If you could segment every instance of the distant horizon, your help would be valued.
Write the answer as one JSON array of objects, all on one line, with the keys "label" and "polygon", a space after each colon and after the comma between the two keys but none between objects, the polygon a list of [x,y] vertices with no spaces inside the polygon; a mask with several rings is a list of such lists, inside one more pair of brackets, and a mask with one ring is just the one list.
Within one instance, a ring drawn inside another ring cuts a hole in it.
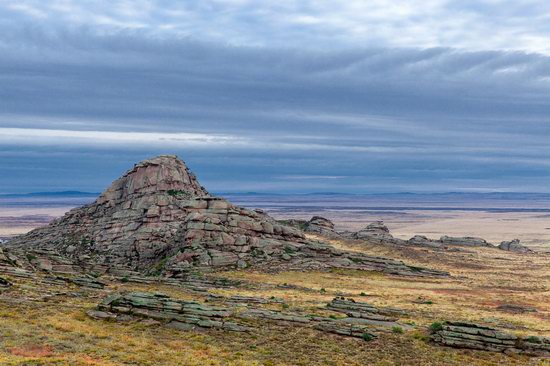
[{"label": "distant horizon", "polygon": [[[468,195],[466,194],[476,195],[550,195],[550,192],[535,192],[507,191],[480,192],[468,191],[427,192],[417,191],[419,192],[410,192],[405,191],[399,192],[325,192],[321,191],[317,192],[274,192],[250,191],[246,192],[242,191],[227,191],[223,192],[213,191],[208,191],[215,195],[351,195],[410,195]],[[96,196],[101,194],[103,192],[94,192],[74,190],[61,190],[59,191],[48,191],[26,192],[0,192],[0,197],[16,196],[64,195],[77,195]]]}]

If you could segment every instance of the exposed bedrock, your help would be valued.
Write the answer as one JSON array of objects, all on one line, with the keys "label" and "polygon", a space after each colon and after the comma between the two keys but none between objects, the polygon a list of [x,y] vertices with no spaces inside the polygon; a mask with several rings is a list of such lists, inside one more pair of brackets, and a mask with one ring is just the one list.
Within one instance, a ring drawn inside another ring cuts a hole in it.
[{"label": "exposed bedrock", "polygon": [[342,233],[343,236],[350,239],[361,240],[366,240],[370,242],[384,244],[394,244],[398,245],[407,244],[403,239],[394,238],[387,226],[381,221],[377,221],[368,225],[364,228],[356,232],[348,232]]},{"label": "exposed bedrock", "polygon": [[435,327],[432,325],[432,338],[434,342],[443,345],[458,348],[466,348],[497,352],[502,352],[510,354],[514,353],[546,357],[550,357],[550,338],[537,336],[520,337],[515,335],[499,331],[493,328],[478,325],[470,323],[452,322],[449,321]]},{"label": "exposed bedrock", "polygon": [[313,216],[305,225],[305,232],[313,233],[318,234],[324,236],[328,238],[332,238],[336,239],[341,236],[335,231],[335,224],[330,220],[320,216]]},{"label": "exposed bedrock", "polygon": [[[32,266],[44,270],[56,271],[55,266],[68,269],[74,265],[90,268],[102,266],[132,270],[150,275],[181,276],[195,268],[205,269],[261,267],[267,270],[296,269],[350,268],[369,270],[381,270],[389,273],[415,275],[444,275],[446,273],[408,266],[401,262],[337,250],[329,245],[306,239],[302,230],[278,222],[260,210],[250,210],[238,207],[224,199],[212,196],[200,184],[184,163],[175,156],[164,155],[139,163],[117,180],[93,203],[71,211],[48,226],[34,230],[9,242],[9,248],[20,253],[37,252],[48,252],[57,257],[52,261],[40,254]],[[316,217],[309,225],[319,230],[330,230],[331,222]]]},{"label": "exposed bedrock", "polygon": [[533,252],[532,250],[526,247],[521,244],[519,239],[515,239],[511,241],[504,241],[497,247],[500,249],[513,252],[520,253],[529,253]]},{"label": "exposed bedrock", "polygon": [[162,322],[171,327],[179,329],[192,329],[196,327],[205,328],[212,328],[223,329],[233,331],[246,331],[247,327],[228,320],[233,314],[231,310],[227,308],[210,306],[191,301],[187,301],[175,300],[163,294],[159,293],[134,292],[126,294],[114,294],[104,299],[98,306],[98,311],[92,310],[87,313],[91,317],[101,319],[115,319],[122,316],[142,317],[156,320]]}]

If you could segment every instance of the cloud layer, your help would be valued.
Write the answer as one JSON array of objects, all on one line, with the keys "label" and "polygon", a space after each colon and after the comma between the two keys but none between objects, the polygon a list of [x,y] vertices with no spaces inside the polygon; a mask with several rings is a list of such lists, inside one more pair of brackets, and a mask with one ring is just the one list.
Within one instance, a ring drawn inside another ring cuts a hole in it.
[{"label": "cloud layer", "polygon": [[[514,6],[503,6],[494,15],[494,29],[506,28],[498,35],[509,42],[517,31],[532,40],[519,47],[505,47],[494,38],[486,37],[489,50],[482,50],[480,35],[454,42],[450,32],[431,42],[439,25],[423,20],[416,33],[407,32],[414,24],[420,10],[397,1],[390,9],[375,1],[366,10],[362,2],[348,2],[332,13],[328,3],[314,2],[303,6],[284,1],[272,6],[238,0],[201,2],[199,6],[184,2],[111,2],[109,7],[70,1],[0,3],[0,13],[7,15],[0,23],[0,167],[0,192],[76,189],[99,191],[135,161],[160,153],[179,153],[212,191],[343,192],[448,191],[547,191],[550,184],[550,119],[550,57],[544,55],[541,39],[548,40],[541,26],[537,32],[521,31],[522,17],[537,22],[547,11],[542,3],[511,16]],[[434,15],[457,11],[447,28],[473,31],[466,19],[487,16],[501,4],[497,1],[476,4],[428,1],[422,9]],[[386,35],[377,37],[359,26],[361,21]],[[220,23],[209,21],[215,15],[224,19]]]},{"label": "cloud layer", "polygon": [[0,2],[0,13],[15,23],[27,21],[60,24],[76,27],[84,26],[108,33],[114,28],[148,31],[158,36],[192,37],[238,45],[252,45],[286,47],[314,46],[322,49],[344,47],[450,47],[480,50],[489,49],[522,50],[541,52],[550,52],[548,41],[550,29],[550,3],[539,0],[524,0],[520,2],[501,0],[425,0],[420,3],[407,0],[376,0],[316,1],[292,0],[264,1],[250,0],[155,0],[102,0],[98,1],[78,0],[23,0],[15,2],[7,0]]}]

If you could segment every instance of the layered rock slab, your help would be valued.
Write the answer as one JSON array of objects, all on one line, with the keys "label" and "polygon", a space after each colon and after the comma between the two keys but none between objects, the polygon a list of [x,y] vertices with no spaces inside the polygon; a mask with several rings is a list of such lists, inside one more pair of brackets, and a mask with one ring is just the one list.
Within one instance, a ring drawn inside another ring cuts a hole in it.
[{"label": "layered rock slab", "polygon": [[456,348],[465,348],[482,350],[496,352],[502,352],[510,354],[517,353],[535,356],[550,357],[550,338],[533,336],[526,337],[522,337],[500,331],[496,329],[471,323],[455,322],[448,321],[433,329],[432,339],[435,343]]},{"label": "layered rock slab", "polygon": [[88,312],[89,317],[101,319],[115,319],[120,316],[125,316],[140,317],[155,320],[166,324],[171,327],[181,329],[192,329],[196,327],[205,328],[214,328],[235,331],[245,331],[249,328],[227,320],[232,314],[231,309],[220,307],[214,307],[191,301],[174,300],[166,295],[158,293],[133,292],[125,294],[114,294],[104,299],[98,306],[98,311],[93,310]]}]

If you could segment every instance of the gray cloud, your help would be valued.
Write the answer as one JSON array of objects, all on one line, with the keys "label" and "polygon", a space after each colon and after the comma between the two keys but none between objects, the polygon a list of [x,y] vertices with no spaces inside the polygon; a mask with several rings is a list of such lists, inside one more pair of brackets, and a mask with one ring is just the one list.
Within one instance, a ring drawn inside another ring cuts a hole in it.
[{"label": "gray cloud", "polygon": [[115,27],[133,30],[145,30],[159,36],[174,35],[180,37],[199,36],[203,39],[240,45],[281,46],[301,47],[306,44],[320,48],[351,47],[363,46],[376,47],[384,46],[397,47],[436,47],[441,46],[479,50],[492,49],[548,52],[550,6],[547,2],[539,0],[526,0],[519,2],[504,0],[425,0],[420,3],[414,3],[408,0],[372,0],[368,1],[356,0],[337,1],[321,0],[312,1],[292,0],[265,1],[245,0],[204,0],[200,1],[150,0],[102,0],[98,1],[74,0],[22,0],[0,2],[0,14],[17,24],[25,21],[66,24],[72,27],[87,26],[107,33]]},{"label": "gray cloud", "polygon": [[100,190],[135,161],[160,153],[179,153],[213,191],[344,191],[351,192],[489,190],[546,191],[550,183],[548,138],[550,131],[550,56],[518,51],[466,51],[453,48],[409,48],[375,47],[321,50],[304,48],[239,46],[174,37],[162,37],[145,29],[102,32],[84,27],[8,25],[0,35],[0,171],[0,190],[7,192],[69,189]]}]

